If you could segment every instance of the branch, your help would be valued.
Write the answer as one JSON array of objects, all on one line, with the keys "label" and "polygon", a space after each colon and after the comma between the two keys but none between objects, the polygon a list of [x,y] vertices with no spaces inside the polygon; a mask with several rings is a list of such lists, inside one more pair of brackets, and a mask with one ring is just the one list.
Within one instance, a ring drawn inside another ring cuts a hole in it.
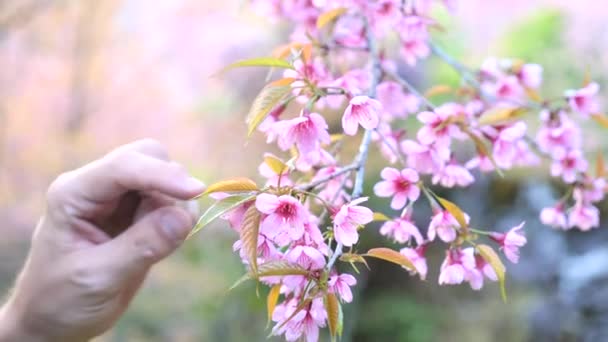
[{"label": "branch", "polygon": [[[367,159],[373,130],[366,130],[363,137],[358,153],[353,164],[356,165],[356,174],[351,199],[353,200],[361,196],[363,192],[363,187],[365,172],[365,166]],[[370,54],[371,66],[371,78],[370,87],[368,91],[368,96],[372,98],[376,98],[376,88],[382,76],[382,68],[375,40],[367,19],[364,19],[365,30]],[[343,245],[339,241],[327,265],[326,269],[331,270],[335,262],[342,253]]]},{"label": "branch", "polygon": [[384,69],[384,73],[391,78],[404,87],[411,93],[417,97],[431,110],[435,110],[436,106],[422,94],[412,85],[408,81],[404,79],[394,72],[390,71],[391,70]]},{"label": "branch", "polygon": [[354,170],[358,168],[357,164],[353,163],[353,164],[346,166],[335,172],[308,184],[303,185],[297,188],[300,190],[309,191],[315,188],[320,185],[338,177],[344,174]]}]

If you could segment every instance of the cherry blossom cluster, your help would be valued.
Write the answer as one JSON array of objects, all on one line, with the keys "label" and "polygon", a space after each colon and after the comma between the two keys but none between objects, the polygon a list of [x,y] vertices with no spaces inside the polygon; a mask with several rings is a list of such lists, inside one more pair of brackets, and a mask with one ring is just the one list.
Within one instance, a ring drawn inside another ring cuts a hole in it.
[{"label": "cherry blossom cluster", "polygon": [[[598,85],[590,82],[553,100],[543,100],[538,93],[542,83],[542,66],[517,60],[489,58],[476,70],[469,69],[450,58],[431,41],[429,32],[439,25],[431,17],[431,6],[446,6],[453,12],[456,4],[452,1],[410,0],[253,0],[253,4],[267,16],[288,21],[294,26],[289,43],[275,50],[275,57],[241,62],[241,66],[264,66],[284,69],[281,78],[266,85],[256,100],[247,119],[250,131],[258,130],[283,153],[279,156],[267,153],[258,171],[267,180],[262,188],[249,180],[227,180],[210,187],[224,217],[241,238],[233,245],[248,269],[248,276],[271,287],[268,298],[269,318],[275,323],[271,334],[282,335],[289,341],[318,341],[320,328],[328,326],[332,338],[341,335],[342,303],[352,302],[356,278],[336,266],[363,264],[371,257],[393,262],[425,280],[429,269],[424,253],[432,242],[445,248],[445,258],[439,269],[439,285],[469,284],[474,291],[482,288],[485,280],[500,282],[504,298],[504,267],[496,248],[513,264],[519,261],[519,249],[527,243],[522,223],[504,232],[476,229],[471,218],[459,206],[437,195],[433,189],[471,186],[482,173],[502,173],[513,168],[539,166],[547,160],[552,176],[561,178],[569,190],[555,206],[542,210],[541,222],[560,228],[588,230],[599,225],[599,212],[593,204],[603,199],[606,187],[603,171],[591,176],[585,155],[578,121],[599,116]],[[434,53],[461,73],[465,86],[451,92],[453,100],[436,106],[397,72],[400,62],[411,66]],[[364,205],[369,197],[362,197],[367,158],[373,143],[386,162],[373,189],[375,196],[387,200],[387,209],[375,213]],[[401,247],[397,252],[384,247],[361,252],[356,247],[365,226],[373,221],[381,221],[379,233]],[[421,229],[412,218],[415,208],[426,205],[432,209],[426,229]],[[534,139],[524,116],[530,113],[540,114],[540,126]],[[358,152],[352,157],[344,147],[358,139],[362,135]],[[410,117],[416,118],[416,130],[404,128]],[[330,118],[340,123],[340,127],[329,127]]]}]

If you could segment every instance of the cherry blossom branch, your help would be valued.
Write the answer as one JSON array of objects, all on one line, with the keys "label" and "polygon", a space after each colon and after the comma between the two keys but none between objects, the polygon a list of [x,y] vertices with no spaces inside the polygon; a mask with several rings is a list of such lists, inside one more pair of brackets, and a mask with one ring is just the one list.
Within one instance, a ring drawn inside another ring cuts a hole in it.
[{"label": "cherry blossom branch", "polygon": [[[357,155],[353,164],[357,166],[355,180],[351,196],[351,200],[356,199],[362,195],[365,172],[365,166],[368,156],[371,139],[373,130],[369,129],[365,131],[365,132]],[[382,76],[382,68],[375,40],[367,19],[364,20],[365,29],[371,64],[371,80],[368,92],[368,96],[372,98],[376,98],[376,88]],[[343,245],[338,241],[336,247],[328,262],[326,269],[331,270],[337,259],[342,253]]]},{"label": "cherry blossom branch", "polygon": [[358,165],[354,162],[353,164],[346,166],[335,172],[331,174],[308,184],[303,185],[297,188],[298,190],[309,191],[317,187],[318,186],[338,177],[344,174],[352,171],[358,169]]},{"label": "cherry blossom branch", "polygon": [[433,110],[437,107],[422,94],[411,84],[408,81],[401,77],[396,73],[385,68],[383,71],[388,76],[407,89],[411,93],[420,99],[429,109]]},{"label": "cherry blossom branch", "polygon": [[392,145],[390,143],[384,134],[382,134],[378,129],[374,129],[375,133],[380,137],[384,145],[388,147],[391,151],[393,153],[396,155],[400,163],[405,167],[406,165],[405,159],[403,157],[402,153],[396,148]]}]

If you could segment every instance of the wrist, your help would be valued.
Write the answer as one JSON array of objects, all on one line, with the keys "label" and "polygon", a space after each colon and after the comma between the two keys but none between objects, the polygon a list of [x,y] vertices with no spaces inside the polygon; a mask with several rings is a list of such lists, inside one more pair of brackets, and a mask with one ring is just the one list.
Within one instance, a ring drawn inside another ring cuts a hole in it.
[{"label": "wrist", "polygon": [[25,322],[22,316],[10,300],[0,309],[0,342],[16,342],[20,341],[37,342],[46,342],[51,341],[40,334],[37,334],[27,329]]}]

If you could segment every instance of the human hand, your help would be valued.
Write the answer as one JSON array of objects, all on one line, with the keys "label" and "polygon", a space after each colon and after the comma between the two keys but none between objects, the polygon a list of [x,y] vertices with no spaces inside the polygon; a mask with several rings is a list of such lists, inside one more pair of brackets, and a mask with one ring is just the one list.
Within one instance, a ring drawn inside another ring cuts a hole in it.
[{"label": "human hand", "polygon": [[101,334],[112,326],[125,310],[142,283],[151,266],[174,251],[186,237],[193,224],[193,216],[178,206],[176,200],[188,200],[204,191],[204,184],[190,176],[182,166],[170,160],[164,148],[154,140],[142,140],[118,148],[104,157],[76,170],[60,175],[48,189],[46,212],[34,232],[30,253],[12,294],[0,313],[0,341],[84,341]]}]

